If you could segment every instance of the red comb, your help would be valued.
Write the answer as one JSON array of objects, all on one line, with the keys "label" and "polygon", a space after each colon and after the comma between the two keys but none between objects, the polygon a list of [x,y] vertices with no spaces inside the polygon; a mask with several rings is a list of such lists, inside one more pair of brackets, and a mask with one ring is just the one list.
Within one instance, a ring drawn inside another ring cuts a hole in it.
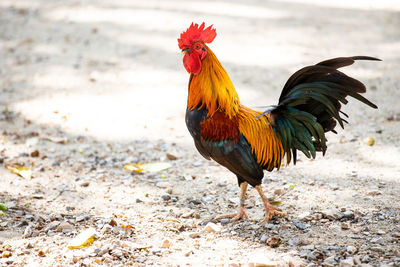
[{"label": "red comb", "polygon": [[213,41],[216,36],[216,30],[211,28],[214,25],[208,26],[210,27],[205,28],[205,24],[204,22],[199,26],[196,22],[196,24],[192,23],[188,29],[185,32],[181,33],[180,37],[178,40],[178,44],[180,49],[182,49],[185,47],[191,46],[192,43],[197,41],[201,41],[205,43],[210,43]]}]

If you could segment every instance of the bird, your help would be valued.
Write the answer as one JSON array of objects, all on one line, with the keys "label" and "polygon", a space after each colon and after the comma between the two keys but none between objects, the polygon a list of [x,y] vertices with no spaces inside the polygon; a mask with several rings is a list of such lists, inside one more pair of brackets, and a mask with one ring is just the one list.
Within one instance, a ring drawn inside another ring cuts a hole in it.
[{"label": "bird", "polygon": [[185,122],[199,153],[206,159],[213,160],[235,174],[240,188],[239,209],[237,213],[220,216],[219,218],[230,218],[232,222],[248,219],[245,208],[246,192],[249,185],[255,188],[260,196],[265,209],[265,215],[261,223],[267,222],[275,216],[286,216],[285,212],[270,203],[261,186],[265,170],[270,172],[292,162],[296,165],[297,151],[301,151],[306,157],[315,159],[317,152],[326,153],[327,149],[325,133],[330,132],[337,133],[335,129],[338,123],[343,129],[348,115],[341,110],[342,104],[348,104],[347,96],[352,97],[377,110],[376,105],[361,95],[367,91],[364,84],[338,70],[339,68],[351,65],[358,60],[381,61],[377,58],[368,56],[339,57],[327,60],[302,68],[293,74],[284,85],[277,104],[263,111],[257,111],[241,104],[235,88],[228,74],[214,53],[208,46],[216,37],[216,29],[211,25],[206,28],[204,22],[200,25],[193,22],[178,38],[178,45],[183,55],[183,65],[190,76],[188,86],[188,96]]}]

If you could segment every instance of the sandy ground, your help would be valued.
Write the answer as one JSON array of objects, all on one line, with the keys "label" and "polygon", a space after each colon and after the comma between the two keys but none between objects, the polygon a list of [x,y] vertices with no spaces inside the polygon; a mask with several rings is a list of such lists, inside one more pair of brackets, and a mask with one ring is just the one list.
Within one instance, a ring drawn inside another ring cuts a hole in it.
[{"label": "sandy ground", "polygon": [[[28,266],[98,266],[154,265],[165,266],[240,266],[400,266],[400,260],[400,105],[400,4],[396,1],[327,1],[303,0],[271,1],[89,1],[1,0],[0,5],[0,162],[0,199],[8,208],[0,218],[0,265]],[[184,123],[188,75],[184,69],[176,40],[179,35],[193,21],[214,24],[219,35],[210,46],[228,71],[244,104],[253,107],[275,104],[284,83],[291,73],[304,66],[335,56],[369,55],[381,58],[384,62],[360,62],[344,71],[365,82],[369,90],[365,96],[380,107],[376,111],[352,99],[343,110],[350,115],[349,124],[336,135],[329,134],[328,154],[313,161],[301,156],[298,164],[266,175],[263,187],[268,196],[282,202],[281,207],[288,215],[264,225],[257,224],[263,216],[262,204],[253,190],[249,190],[248,212],[250,220],[235,224],[214,219],[219,215],[236,211],[238,190],[235,176],[213,162],[205,161],[196,151]],[[122,168],[126,163],[169,162],[172,168],[155,173],[132,173]],[[72,250],[66,247],[73,237],[91,227],[97,231],[97,238],[91,246]],[[30,167],[33,179],[26,180],[7,169],[8,165]],[[367,146],[364,139],[371,136],[375,139],[375,146]],[[270,241],[279,240],[276,248]]]}]

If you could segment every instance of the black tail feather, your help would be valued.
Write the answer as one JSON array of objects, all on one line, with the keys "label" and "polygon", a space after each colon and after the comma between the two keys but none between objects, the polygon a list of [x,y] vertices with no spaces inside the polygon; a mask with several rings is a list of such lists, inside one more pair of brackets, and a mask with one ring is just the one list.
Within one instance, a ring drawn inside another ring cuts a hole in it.
[{"label": "black tail feather", "polygon": [[347,104],[346,96],[350,96],[373,108],[378,107],[360,94],[366,92],[366,88],[364,84],[357,80],[346,75],[337,69],[343,67],[351,65],[357,60],[367,60],[380,61],[380,59],[366,56],[355,56],[353,57],[341,57],[323,61],[315,65],[302,68],[291,76],[286,83],[279,99],[279,105],[270,111],[274,130],[282,142],[289,164],[292,154],[294,163],[296,160],[296,149],[300,150],[308,157],[315,157],[315,151],[322,151],[324,155],[326,151],[326,139],[324,133],[330,131],[336,133],[335,128],[338,122],[342,128],[347,121],[340,116],[341,114],[348,119],[348,114],[341,111],[341,104]]}]

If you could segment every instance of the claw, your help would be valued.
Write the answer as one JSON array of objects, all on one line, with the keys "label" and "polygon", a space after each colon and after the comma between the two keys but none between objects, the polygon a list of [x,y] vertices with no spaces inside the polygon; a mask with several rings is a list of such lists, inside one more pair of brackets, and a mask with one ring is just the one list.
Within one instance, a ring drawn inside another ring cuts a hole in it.
[{"label": "claw", "polygon": [[259,194],[263,202],[265,209],[265,216],[263,220],[259,223],[262,224],[268,222],[272,217],[276,215],[284,217],[286,214],[279,209],[279,208],[272,206],[269,202],[267,198],[264,194],[262,190],[260,185],[255,186],[255,187]]},{"label": "claw", "polygon": [[278,216],[285,217],[286,215],[286,213],[281,211],[280,209],[273,206],[268,203],[267,204],[268,208],[266,208],[266,214],[264,218],[260,223],[261,224],[268,222],[272,217],[276,215]]},{"label": "claw", "polygon": [[245,211],[245,207],[243,206],[241,206],[238,212],[238,213],[224,215],[217,217],[217,221],[218,220],[225,218],[230,218],[231,220],[231,222],[235,222],[241,219],[248,219],[248,216]]}]

